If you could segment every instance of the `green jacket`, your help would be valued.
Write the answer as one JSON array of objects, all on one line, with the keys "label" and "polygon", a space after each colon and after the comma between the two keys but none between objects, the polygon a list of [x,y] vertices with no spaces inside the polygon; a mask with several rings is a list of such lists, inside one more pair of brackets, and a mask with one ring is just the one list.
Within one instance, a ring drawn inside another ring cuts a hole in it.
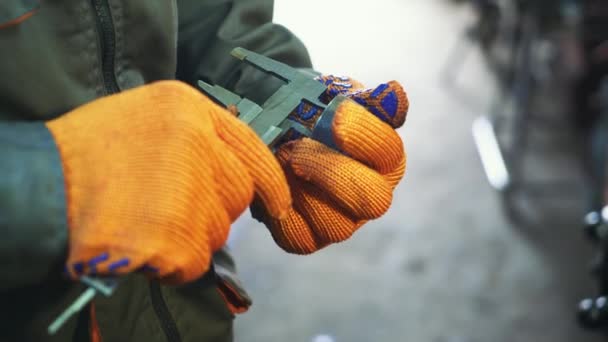
[{"label": "green jacket", "polygon": [[[73,319],[54,337],[46,336],[46,327],[84,288],[66,280],[62,275],[67,248],[66,210],[63,177],[58,152],[43,122],[99,97],[161,79],[178,79],[193,85],[199,78],[220,85],[257,100],[265,98],[278,86],[277,82],[228,56],[232,47],[241,46],[298,67],[310,67],[310,61],[303,44],[286,29],[272,23],[273,0],[1,0],[0,5],[0,233],[0,304],[0,341],[58,341],[87,340],[88,311]],[[230,341],[232,318],[217,290],[217,285],[234,285],[231,261],[226,254],[220,254],[214,270],[196,282],[182,287],[165,287],[136,276],[126,277],[113,297],[95,299],[97,318],[104,341]]]}]

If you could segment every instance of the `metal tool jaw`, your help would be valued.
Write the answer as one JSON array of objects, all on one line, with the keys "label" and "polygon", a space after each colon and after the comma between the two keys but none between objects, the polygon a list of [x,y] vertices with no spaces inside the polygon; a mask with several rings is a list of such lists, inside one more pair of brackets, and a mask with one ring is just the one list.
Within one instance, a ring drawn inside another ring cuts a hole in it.
[{"label": "metal tool jaw", "polygon": [[[338,105],[347,98],[339,95],[328,106],[318,99],[326,92],[327,87],[308,75],[287,65],[243,48],[236,48],[230,52],[232,56],[252,66],[285,82],[277,91],[260,106],[247,98],[243,98],[220,86],[208,84],[202,81],[197,82],[200,90],[217,102],[225,107],[236,106],[239,119],[248,124],[266,144],[273,149],[282,136],[292,129],[304,136],[311,137],[331,147],[335,147],[331,131],[331,123]],[[302,102],[304,102],[319,108],[323,111],[312,130],[293,120],[287,119]]]}]

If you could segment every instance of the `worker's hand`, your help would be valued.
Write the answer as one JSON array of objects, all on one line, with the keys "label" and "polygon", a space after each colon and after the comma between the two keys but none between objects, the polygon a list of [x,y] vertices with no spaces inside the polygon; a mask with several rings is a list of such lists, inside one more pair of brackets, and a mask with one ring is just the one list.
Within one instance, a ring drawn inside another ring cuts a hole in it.
[{"label": "worker's hand", "polygon": [[[327,245],[348,239],[366,221],[380,217],[387,211],[391,203],[393,191],[405,173],[406,157],[401,139],[394,129],[404,124],[409,104],[405,92],[398,82],[390,82],[373,89],[365,89],[357,82],[350,79],[329,76],[318,79],[329,87],[324,99],[326,103],[339,94],[346,95],[355,101],[344,101],[336,112],[332,129],[334,140],[341,153],[308,138],[291,141],[283,145],[277,152],[277,156],[286,174],[293,197],[293,207],[284,219],[272,218],[257,199],[252,207],[253,215],[268,226],[276,243],[288,252],[303,254],[312,253]],[[291,117],[309,128],[320,113],[318,109],[302,104]]]},{"label": "worker's hand", "polygon": [[47,123],[56,141],[61,157],[65,176],[69,238],[68,271],[72,277],[94,274],[105,275],[122,274],[142,270],[169,283],[180,283],[195,279],[208,270],[212,253],[225,244],[231,223],[249,206],[255,192],[272,218],[279,219],[287,217],[291,202],[289,189],[279,163],[270,151],[251,129],[191,87],[175,81],[164,81],[141,87],[94,101]]}]

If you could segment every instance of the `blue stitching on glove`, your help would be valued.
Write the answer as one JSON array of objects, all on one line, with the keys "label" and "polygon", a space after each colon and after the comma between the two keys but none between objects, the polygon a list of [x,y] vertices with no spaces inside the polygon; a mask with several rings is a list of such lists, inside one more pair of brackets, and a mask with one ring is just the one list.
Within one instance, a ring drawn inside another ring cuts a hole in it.
[{"label": "blue stitching on glove", "polygon": [[77,262],[73,264],[72,267],[74,271],[77,275],[82,275],[84,272],[84,266],[85,266],[83,262]]},{"label": "blue stitching on glove", "polygon": [[109,259],[109,254],[106,252],[92,258],[88,261],[88,265],[91,266],[95,266],[100,263]]},{"label": "blue stitching on glove", "polygon": [[330,88],[325,92],[331,97],[336,97],[336,96],[341,94],[341,90],[338,88]]},{"label": "blue stitching on glove", "polygon": [[364,98],[358,97],[354,97],[356,98],[353,98],[355,102],[356,102],[361,105],[365,107],[367,107],[368,103],[367,102]]},{"label": "blue stitching on glove", "polygon": [[396,94],[394,93],[396,92],[390,91],[392,92],[388,93],[384,99],[382,99],[381,104],[382,107],[387,113],[390,117],[394,117],[397,112],[398,99]]},{"label": "blue stitching on glove", "polygon": [[90,274],[95,274],[97,273],[96,266],[100,263],[108,260],[110,255],[106,252],[99,255],[91,259],[87,263],[90,269]]},{"label": "blue stitching on glove", "polygon": [[348,94],[353,85],[350,78],[344,77],[340,77],[331,75],[324,79],[319,78],[317,80],[322,83],[329,88],[330,86],[334,86],[327,90],[326,94],[330,96],[330,97],[334,97],[341,94]]},{"label": "blue stitching on glove", "polygon": [[119,268],[124,267],[129,265],[130,261],[128,258],[123,258],[111,264],[110,264],[108,268],[109,272],[113,272]]},{"label": "blue stitching on glove", "polygon": [[375,89],[371,95],[371,98],[374,99],[381,95],[389,86],[388,84],[381,84]]},{"label": "blue stitching on glove", "polygon": [[296,109],[296,113],[299,118],[306,121],[311,119],[312,118],[317,114],[320,109],[317,107],[313,106],[307,111],[303,108],[305,108],[305,103],[301,102]]},{"label": "blue stitching on glove", "polygon": [[324,80],[320,79],[318,80],[323,82],[322,83],[327,86],[331,85],[334,81],[332,78],[328,78],[323,81]]}]

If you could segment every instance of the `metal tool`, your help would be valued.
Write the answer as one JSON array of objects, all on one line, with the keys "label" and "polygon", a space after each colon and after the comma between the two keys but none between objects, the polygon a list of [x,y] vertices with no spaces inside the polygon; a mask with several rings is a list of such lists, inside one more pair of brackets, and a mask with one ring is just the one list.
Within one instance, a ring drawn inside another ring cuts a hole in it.
[{"label": "metal tool", "polygon": [[79,312],[99,293],[107,297],[111,296],[114,292],[118,283],[117,279],[113,278],[107,278],[103,279],[99,278],[92,278],[87,276],[83,276],[79,280],[88,286],[88,289],[84,292],[67,308],[48,326],[47,330],[50,335],[54,335],[70,318]]},{"label": "metal tool", "polygon": [[[336,148],[331,131],[332,122],[336,111],[342,102],[351,100],[344,96],[338,95],[327,105],[318,99],[328,90],[326,86],[303,72],[277,61],[242,48],[236,48],[230,53],[233,57],[237,58],[264,72],[274,76],[285,82],[277,91],[260,106],[247,98],[243,98],[222,87],[199,81],[198,86],[208,96],[225,107],[236,106],[239,119],[248,124],[269,147],[273,148],[283,135],[292,129],[304,136],[310,137],[332,148]],[[303,101],[322,110],[322,114],[318,117],[312,129],[288,118]]]}]

